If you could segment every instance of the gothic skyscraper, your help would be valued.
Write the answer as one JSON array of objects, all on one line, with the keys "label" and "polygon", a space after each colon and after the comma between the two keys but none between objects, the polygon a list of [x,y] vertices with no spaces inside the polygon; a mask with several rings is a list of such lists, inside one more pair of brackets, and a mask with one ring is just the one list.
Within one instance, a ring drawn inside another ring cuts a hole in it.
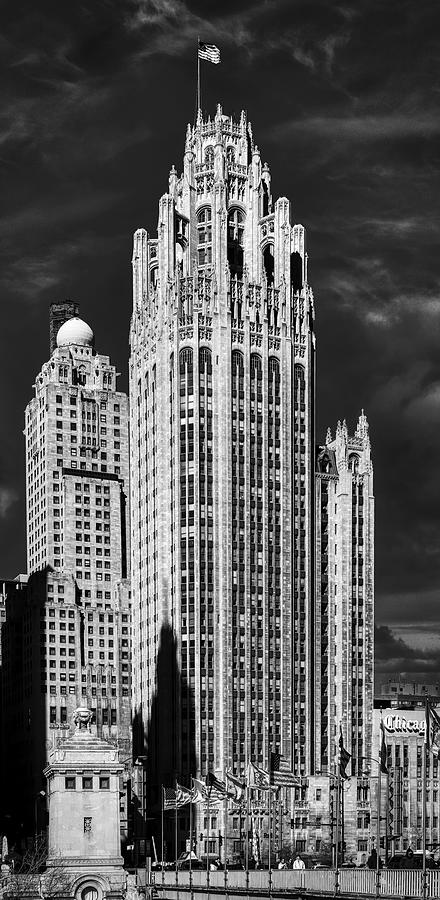
[{"label": "gothic skyscraper", "polygon": [[187,131],[182,174],[171,168],[167,192],[160,198],[157,237],[140,228],[134,236],[133,270],[134,290],[130,340],[132,564],[134,656],[134,707],[140,753],[146,753],[149,779],[157,784],[230,767],[242,774],[248,761],[267,766],[270,749],[278,748],[297,774],[307,774],[314,760],[312,714],[314,703],[314,461],[315,350],[313,293],[308,283],[304,227],[294,222],[288,198],[273,199],[269,166],[263,162],[244,111],[237,123],[218,107],[214,120],[199,118]]}]

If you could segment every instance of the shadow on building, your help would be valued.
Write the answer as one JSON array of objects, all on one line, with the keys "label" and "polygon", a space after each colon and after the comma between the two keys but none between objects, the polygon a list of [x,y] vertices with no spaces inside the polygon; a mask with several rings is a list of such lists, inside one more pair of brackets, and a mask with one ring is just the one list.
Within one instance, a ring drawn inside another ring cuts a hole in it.
[{"label": "shadow on building", "polygon": [[[179,666],[177,641],[170,624],[164,624],[161,629],[155,676],[155,689],[148,718],[144,722],[143,709],[135,709],[133,725],[134,792],[132,813],[138,861],[142,862],[144,854],[162,859],[162,814],[163,788],[175,788],[177,782],[187,787],[191,787],[191,776],[196,772],[195,745],[195,710],[193,693]],[[189,804],[177,810],[177,847],[176,842],[176,817],[173,808],[163,814],[163,843],[164,859],[172,860],[187,847],[190,835],[189,814]]]},{"label": "shadow on building", "polygon": [[10,844],[22,848],[38,833],[45,831],[47,824],[45,795],[46,783],[43,773],[46,760],[48,737],[46,726],[46,701],[41,689],[40,674],[43,661],[43,645],[40,635],[40,605],[37,598],[41,593],[44,573],[33,576],[28,585],[18,580],[9,582],[6,597],[6,618],[1,630],[2,654],[3,735],[2,772],[2,814],[4,821],[4,832],[7,836]]}]

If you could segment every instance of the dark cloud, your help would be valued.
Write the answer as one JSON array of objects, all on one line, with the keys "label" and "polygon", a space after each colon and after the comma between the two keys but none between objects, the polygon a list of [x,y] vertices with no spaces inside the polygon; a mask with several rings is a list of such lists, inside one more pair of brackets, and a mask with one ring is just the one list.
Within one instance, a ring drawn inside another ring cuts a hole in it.
[{"label": "dark cloud", "polygon": [[316,297],[318,356],[318,439],[342,416],[352,423],[364,406],[370,421],[375,470],[377,615],[381,627],[390,626],[396,642],[398,621],[411,625],[420,613],[436,627],[436,599],[440,576],[440,480],[437,473],[440,450],[440,279],[438,258],[439,122],[438,43],[440,12],[437,2],[362,0],[353,5],[312,0],[261,0],[257,2],[203,2],[199,0],[98,0],[67,4],[46,0],[18,5],[6,0],[1,10],[0,67],[3,87],[0,114],[0,292],[3,310],[0,414],[5,425],[0,450],[0,529],[2,577],[24,569],[23,409],[31,396],[33,380],[47,354],[47,316],[49,301],[70,296],[80,301],[83,315],[95,329],[99,348],[113,357],[126,387],[128,329],[131,304],[131,235],[140,225],[155,233],[158,203],[172,162],[180,168],[186,123],[194,114],[197,35],[221,46],[222,65],[202,64],[202,105],[212,113],[218,100],[230,114],[246,108],[263,154],[271,166],[274,193],[291,197],[294,218],[307,227],[311,280]]},{"label": "dark cloud", "polygon": [[391,675],[397,673],[403,676],[409,675],[415,680],[415,676],[423,678],[427,675],[438,678],[440,674],[440,649],[415,648],[399,637],[386,625],[375,627],[375,656],[377,681],[381,681],[386,674]]}]

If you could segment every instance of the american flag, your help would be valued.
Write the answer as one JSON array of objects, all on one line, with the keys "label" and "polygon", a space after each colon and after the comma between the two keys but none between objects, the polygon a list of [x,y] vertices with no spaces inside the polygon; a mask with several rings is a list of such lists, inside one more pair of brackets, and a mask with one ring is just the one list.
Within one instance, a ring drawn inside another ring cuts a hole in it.
[{"label": "american flag", "polygon": [[176,809],[176,791],[171,788],[164,788],[163,790],[164,810],[169,809]]},{"label": "american flag", "polygon": [[164,810],[174,809],[179,808],[191,802],[192,797],[191,792],[186,788],[176,784],[177,791],[176,789],[163,787]]},{"label": "american flag", "polygon": [[210,62],[214,64],[220,64],[220,50],[216,45],[212,44],[208,44],[200,40],[198,42],[198,55],[199,59],[205,60]]},{"label": "american flag", "polygon": [[227,791],[225,782],[219,780],[212,772],[207,772],[206,783],[208,791],[209,802],[219,802],[227,799]]},{"label": "american flag", "polygon": [[279,751],[275,751],[271,753],[270,778],[271,785],[278,787],[292,787],[301,785],[301,777],[294,774],[291,770],[287,761],[284,759]]}]

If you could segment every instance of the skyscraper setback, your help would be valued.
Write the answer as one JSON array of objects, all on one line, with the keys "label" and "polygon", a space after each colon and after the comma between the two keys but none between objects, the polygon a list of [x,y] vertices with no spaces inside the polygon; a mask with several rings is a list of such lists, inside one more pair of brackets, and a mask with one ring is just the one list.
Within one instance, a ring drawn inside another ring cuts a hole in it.
[{"label": "skyscraper setback", "polygon": [[[134,296],[130,338],[132,573],[134,628],[134,719],[147,736],[149,778],[155,783],[228,767],[242,773],[249,760],[266,766],[271,748],[278,747],[293,770],[306,776],[313,764],[314,650],[314,592],[315,350],[313,293],[308,283],[304,227],[291,221],[290,201],[283,197],[273,201],[269,167],[263,162],[244,112],[236,123],[218,107],[214,120],[198,117],[194,129],[188,126],[182,176],[172,167],[167,192],[160,200],[157,238],[142,229],[135,233],[133,260]],[[170,737],[164,747],[164,707]],[[167,662],[171,686],[163,675],[162,660]]]}]

